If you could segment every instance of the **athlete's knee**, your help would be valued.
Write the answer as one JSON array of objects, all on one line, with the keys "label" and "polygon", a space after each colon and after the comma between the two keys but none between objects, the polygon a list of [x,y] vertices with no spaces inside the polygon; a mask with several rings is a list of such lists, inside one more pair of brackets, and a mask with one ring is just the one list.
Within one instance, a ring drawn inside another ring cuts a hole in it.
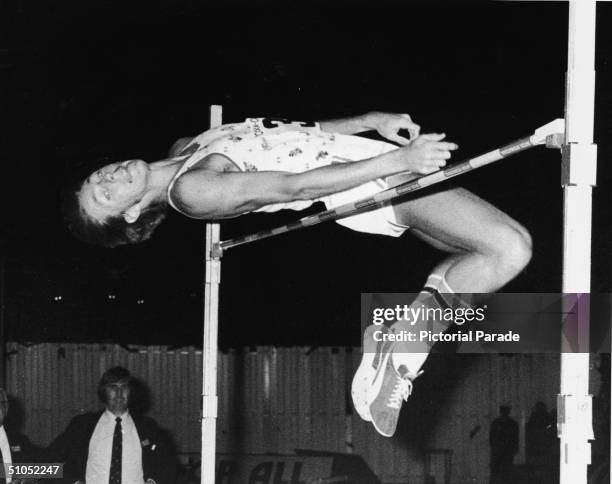
[{"label": "athlete's knee", "polygon": [[496,227],[492,238],[494,241],[494,250],[492,255],[494,255],[497,271],[509,277],[514,277],[524,269],[531,259],[532,253],[532,240],[528,231],[523,227],[517,224],[504,224]]}]

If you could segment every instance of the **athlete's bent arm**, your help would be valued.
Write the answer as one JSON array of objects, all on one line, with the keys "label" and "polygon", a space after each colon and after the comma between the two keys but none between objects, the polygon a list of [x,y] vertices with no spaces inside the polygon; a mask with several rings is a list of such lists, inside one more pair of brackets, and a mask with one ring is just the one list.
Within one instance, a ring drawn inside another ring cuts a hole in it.
[{"label": "athlete's bent arm", "polygon": [[410,134],[410,138],[414,138],[419,135],[420,129],[419,125],[413,122],[408,114],[398,114],[378,112],[371,112],[358,116],[318,122],[323,131],[349,135],[372,130],[375,130],[382,136],[401,145],[407,145],[410,140],[397,134],[400,129],[406,129]]},{"label": "athlete's bent arm", "polygon": [[442,141],[444,135],[431,134],[421,136],[405,147],[369,159],[352,162],[329,165],[300,173],[274,172],[221,172],[207,167],[219,166],[219,161],[226,161],[225,156],[218,154],[211,154],[205,160],[202,168],[186,172],[178,178],[172,190],[172,197],[183,213],[194,218],[204,219],[211,218],[223,218],[237,216],[271,204],[302,200],[311,200],[349,189],[369,181],[407,171],[414,171],[420,173],[428,173],[438,170],[450,156],[450,151],[457,148],[456,144]]},{"label": "athlete's bent arm", "polygon": [[[362,115],[318,122],[322,131],[334,133],[351,135],[368,131],[375,130],[384,137],[401,145],[407,145],[410,140],[399,135],[398,130],[403,129],[408,130],[412,139],[419,135],[420,128],[417,124],[413,122],[408,114],[400,114],[377,112],[371,112]],[[173,157],[178,156],[183,149],[195,138],[192,137],[184,137],[175,141],[169,151],[168,156]]]}]

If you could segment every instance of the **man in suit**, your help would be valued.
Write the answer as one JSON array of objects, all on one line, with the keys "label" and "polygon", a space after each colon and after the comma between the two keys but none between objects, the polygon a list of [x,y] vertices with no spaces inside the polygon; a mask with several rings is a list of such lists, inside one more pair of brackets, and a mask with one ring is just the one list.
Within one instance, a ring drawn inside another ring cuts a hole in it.
[{"label": "man in suit", "polygon": [[65,431],[54,440],[48,450],[49,458],[64,463],[64,483],[69,484],[141,484],[173,484],[173,463],[167,447],[161,436],[160,430],[154,420],[147,417],[130,414],[129,407],[133,386],[133,380],[128,370],[122,367],[113,367],[105,372],[98,385],[98,396],[106,407],[102,412],[82,414],[72,419]]},{"label": "man in suit", "polygon": [[[0,454],[1,462],[5,465],[25,463],[31,463],[37,460],[33,447],[27,438],[23,435],[14,430],[10,430],[5,424],[9,408],[9,400],[5,389],[0,387]],[[5,472],[0,477],[0,483],[9,483],[16,484],[30,482],[35,482],[32,480],[27,480],[8,477],[4,478]]]}]

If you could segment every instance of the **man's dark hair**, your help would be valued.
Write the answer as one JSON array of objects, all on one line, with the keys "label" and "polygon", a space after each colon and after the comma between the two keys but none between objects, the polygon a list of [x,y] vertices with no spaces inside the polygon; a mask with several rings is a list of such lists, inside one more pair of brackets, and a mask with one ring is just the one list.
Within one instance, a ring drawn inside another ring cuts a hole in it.
[{"label": "man's dark hair", "polygon": [[107,404],[106,397],[105,387],[110,384],[121,382],[127,382],[131,389],[133,385],[133,378],[130,373],[126,368],[119,366],[108,369],[102,376],[98,385],[97,393],[99,398],[103,403]]},{"label": "man's dark hair", "polygon": [[109,217],[102,223],[92,219],[84,212],[79,202],[78,196],[85,179],[93,169],[86,173],[82,171],[79,176],[62,191],[61,198],[61,209],[64,220],[70,232],[84,242],[111,248],[127,244],[135,244],[149,239],[157,227],[163,220],[168,212],[167,204],[158,204],[144,208],[135,222],[129,223],[121,216]]}]

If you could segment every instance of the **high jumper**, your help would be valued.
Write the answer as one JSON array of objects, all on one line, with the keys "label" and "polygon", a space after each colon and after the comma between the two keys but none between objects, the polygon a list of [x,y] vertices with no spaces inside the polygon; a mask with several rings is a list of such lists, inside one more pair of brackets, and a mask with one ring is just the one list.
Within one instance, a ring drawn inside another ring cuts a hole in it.
[{"label": "high jumper", "polygon": [[[252,212],[268,212],[284,209],[300,210],[319,200],[328,207],[341,206],[369,197],[421,175],[430,175],[442,171],[457,145],[445,140],[445,134],[420,134],[420,127],[406,114],[372,112],[360,116],[321,122],[303,122],[272,118],[249,118],[243,122],[221,125],[192,138],[185,138],[176,142],[167,158],[151,163],[140,160],[117,161],[96,169],[65,192],[63,208],[71,230],[81,239],[111,247],[148,240],[170,207],[191,218],[210,220],[225,219]],[[521,272],[531,258],[531,239],[525,228],[503,212],[465,189],[450,188],[407,200],[395,198],[384,201],[377,208],[336,220],[341,224],[357,231],[399,237],[407,230],[448,255],[433,269],[414,305],[461,307],[475,303],[466,294],[495,292]],[[428,347],[421,353],[409,353],[414,347],[399,343],[376,349],[364,349],[364,359],[353,381],[353,402],[362,419],[370,420],[382,435],[394,434],[402,401],[408,398],[412,384],[427,356]],[[367,139],[354,135],[372,129],[395,144]],[[372,391],[372,368],[384,371],[384,384]],[[387,330],[402,331],[402,322],[397,322]],[[402,136],[400,130],[408,130],[410,138]],[[365,346],[371,339],[366,329]]]}]

